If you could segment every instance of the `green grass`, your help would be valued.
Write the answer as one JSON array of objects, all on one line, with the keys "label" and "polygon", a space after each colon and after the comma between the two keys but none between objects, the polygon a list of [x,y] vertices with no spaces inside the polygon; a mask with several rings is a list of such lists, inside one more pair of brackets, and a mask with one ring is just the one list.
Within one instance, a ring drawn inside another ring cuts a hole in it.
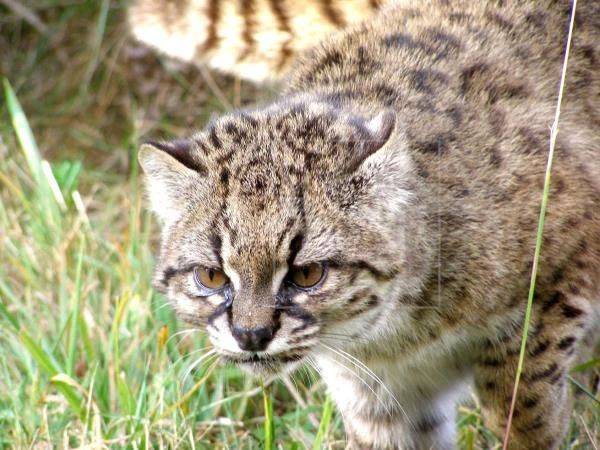
[{"label": "green grass", "polygon": [[[0,102],[0,448],[102,447],[119,448],[344,448],[341,419],[315,373],[302,369],[290,379],[261,381],[249,378],[233,367],[215,366],[210,357],[190,371],[208,344],[203,332],[188,332],[151,287],[153,256],[160,230],[144,210],[135,153],[141,138],[182,135],[192,127],[201,127],[212,114],[270,96],[248,85],[218,76],[209,82],[191,68],[173,66],[130,42],[124,31],[124,2],[45,0],[23,3],[45,25],[40,30],[0,5],[0,72],[4,77]],[[589,449],[600,437],[600,411],[589,390],[578,398],[566,449]],[[460,449],[499,448],[500,444],[483,426],[476,402],[460,407],[459,429]],[[578,367],[578,375],[600,372],[598,359]]]},{"label": "green grass", "polygon": [[[45,443],[79,446],[103,443],[111,446],[142,447],[158,444],[170,448],[204,447],[273,448],[283,442],[303,448],[311,445],[317,434],[323,443],[341,438],[340,420],[333,427],[331,405],[313,373],[295,375],[294,395],[313,406],[301,409],[281,381],[265,380],[265,388],[234,368],[202,363],[185,376],[208,343],[202,332],[176,334],[183,329],[150,286],[153,259],[151,249],[159,230],[142,208],[138,175],[128,175],[109,183],[94,183],[94,196],[79,193],[82,176],[100,180],[104,174],[65,160],[46,171],[41,169],[45,164],[11,86],[4,80],[5,101],[17,140],[0,163],[0,226],[2,230],[0,276],[0,374],[0,446],[24,448]],[[327,427],[313,423],[324,407]]]}]

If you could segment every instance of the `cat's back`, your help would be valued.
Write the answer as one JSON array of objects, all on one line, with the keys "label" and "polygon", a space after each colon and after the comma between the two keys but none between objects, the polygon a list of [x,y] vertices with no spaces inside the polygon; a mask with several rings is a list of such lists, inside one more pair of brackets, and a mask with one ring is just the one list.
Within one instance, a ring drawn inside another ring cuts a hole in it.
[{"label": "cat's back", "polygon": [[[504,2],[500,7],[494,2],[425,2],[400,1],[376,18],[340,36],[328,40],[301,59],[291,75],[288,93],[313,91],[367,115],[373,110],[388,108],[396,111],[400,130],[406,137],[407,145],[431,203],[443,205],[443,217],[438,217],[449,240],[457,236],[454,246],[460,246],[461,236],[467,233],[475,239],[459,251],[481,264],[506,265],[506,277],[514,276],[515,266],[526,274],[533,249],[550,141],[550,130],[555,114],[570,12],[570,2]],[[578,249],[587,238],[600,235],[600,83],[600,4],[586,1],[577,12],[555,154],[548,215],[542,275]]]}]

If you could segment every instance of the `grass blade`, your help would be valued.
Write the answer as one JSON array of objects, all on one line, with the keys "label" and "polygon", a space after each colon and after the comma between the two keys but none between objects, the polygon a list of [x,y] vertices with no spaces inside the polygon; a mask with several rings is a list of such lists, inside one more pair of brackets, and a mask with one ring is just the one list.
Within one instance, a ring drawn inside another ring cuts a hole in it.
[{"label": "grass blade", "polygon": [[80,304],[82,285],[82,267],[83,257],[85,250],[85,241],[83,237],[81,237],[79,250],[77,260],[75,286],[71,301],[71,307],[70,328],[68,344],[67,375],[73,376],[77,346],[80,317]]},{"label": "grass blade", "polygon": [[319,427],[315,440],[313,444],[313,450],[321,450],[324,441],[329,432],[333,411],[333,403],[329,394],[326,398],[325,403],[323,407],[322,417],[320,422]]},{"label": "grass blade", "polygon": [[542,243],[545,218],[549,194],[551,177],[552,165],[556,140],[558,132],[558,125],[565,83],[567,66],[568,61],[574,23],[577,0],[573,0],[569,29],[562,71],[557,103],[554,120],[551,130],[549,155],[545,175],[543,192],[538,224],[535,249],[527,305],[519,358],[509,413],[503,443],[503,450],[507,450],[510,437],[510,431],[512,423],[520,379],[523,368],[530,320],[531,315],[536,282],[537,272]]},{"label": "grass blade", "polygon": [[41,163],[42,159],[36,142],[33,134],[23,110],[8,80],[4,77],[3,81],[5,101],[8,109],[12,124],[32,175],[39,185],[41,181]]},{"label": "grass blade", "polygon": [[600,367],[600,358],[594,358],[590,360],[580,364],[574,367],[571,371],[573,373],[577,373],[585,371],[596,367]]},{"label": "grass blade", "polygon": [[600,399],[595,396],[591,391],[571,376],[569,374],[567,377],[572,384],[573,384],[590,398],[594,401],[600,406]]},{"label": "grass blade", "polygon": [[264,450],[275,450],[274,434],[275,436],[275,428],[273,418],[273,408],[272,401],[269,390],[268,386],[264,386],[264,382],[261,378],[261,386],[263,393],[263,398],[265,418],[264,425]]}]

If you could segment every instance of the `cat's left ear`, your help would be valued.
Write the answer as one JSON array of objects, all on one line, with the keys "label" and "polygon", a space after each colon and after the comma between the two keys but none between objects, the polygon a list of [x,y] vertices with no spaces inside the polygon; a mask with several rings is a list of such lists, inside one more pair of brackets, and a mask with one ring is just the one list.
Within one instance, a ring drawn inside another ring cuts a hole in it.
[{"label": "cat's left ear", "polygon": [[381,112],[371,119],[363,122],[359,126],[361,135],[357,143],[351,163],[351,168],[355,169],[370,156],[374,154],[385,146],[389,140],[395,128],[396,118],[394,111],[387,110]]}]

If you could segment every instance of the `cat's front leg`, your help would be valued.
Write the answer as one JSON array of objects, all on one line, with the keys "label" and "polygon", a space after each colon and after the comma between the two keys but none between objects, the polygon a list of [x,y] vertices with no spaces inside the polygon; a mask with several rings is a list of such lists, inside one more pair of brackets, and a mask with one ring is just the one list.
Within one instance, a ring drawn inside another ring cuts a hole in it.
[{"label": "cat's front leg", "polygon": [[343,418],[349,449],[354,450],[410,450],[450,450],[455,448],[455,410],[452,396],[448,392],[437,395],[415,396],[415,391],[409,388],[392,392],[393,385],[383,380],[381,375],[368,369],[353,367],[351,371],[346,361],[344,368],[335,361],[322,359],[319,363],[320,372]]}]

